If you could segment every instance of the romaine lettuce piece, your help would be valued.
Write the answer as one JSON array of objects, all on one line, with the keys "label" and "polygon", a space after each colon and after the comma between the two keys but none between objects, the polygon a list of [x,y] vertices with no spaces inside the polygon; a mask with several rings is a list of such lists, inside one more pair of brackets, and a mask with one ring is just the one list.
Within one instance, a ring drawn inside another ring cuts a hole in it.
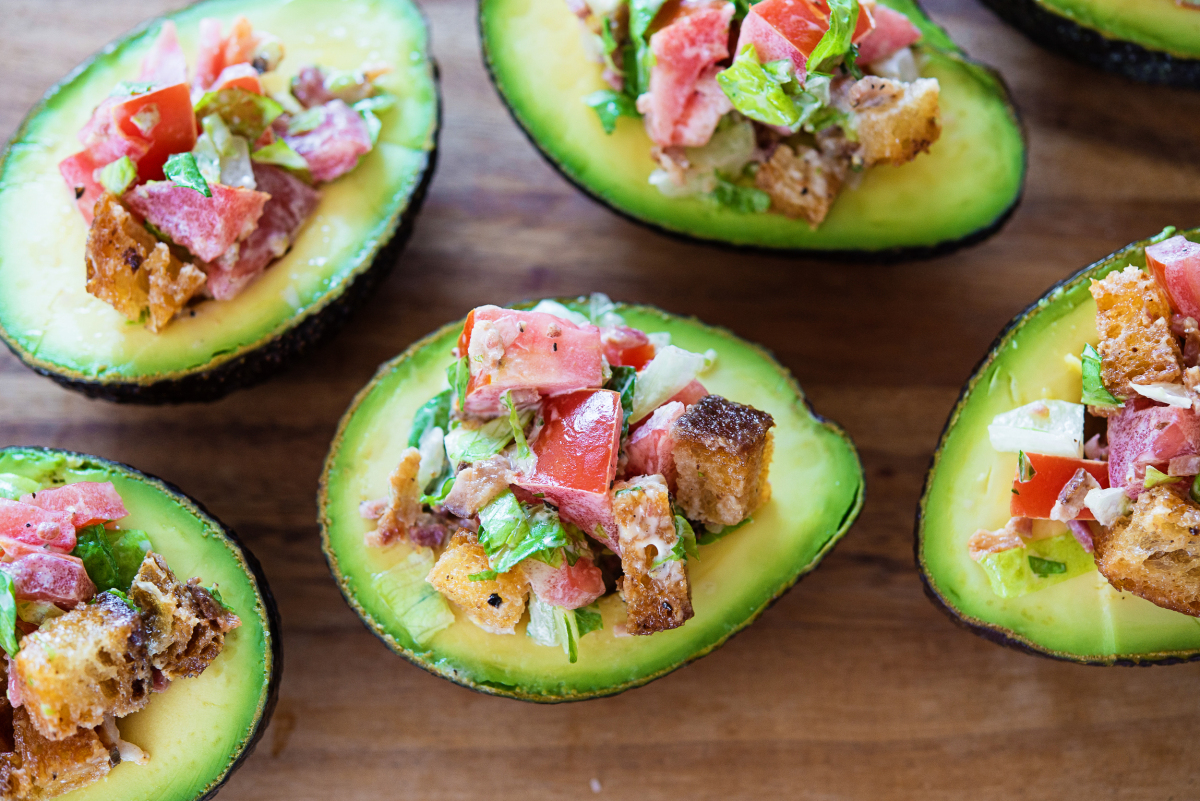
[{"label": "romaine lettuce piece", "polygon": [[985,571],[995,595],[1005,598],[1014,598],[1038,591],[1096,569],[1092,555],[1086,552],[1071,533],[1067,533],[1050,538],[1028,542],[1025,546],[985,555],[978,563]]},{"label": "romaine lettuce piece", "polygon": [[425,580],[436,563],[431,549],[419,548],[414,550],[403,560],[389,570],[373,575],[372,580],[375,588],[397,614],[401,623],[418,647],[426,645],[436,633],[450,626],[455,619],[446,599]]},{"label": "romaine lettuce piece", "polygon": [[659,350],[651,362],[645,366],[637,378],[629,424],[636,424],[685,387],[705,369],[707,364],[706,356],[684,350],[672,345]]},{"label": "romaine lettuce piece", "polygon": [[1023,451],[1030,453],[1076,458],[1083,458],[1084,405],[1058,400],[1039,400],[996,416],[988,428],[991,444],[996,451],[1017,453]]}]

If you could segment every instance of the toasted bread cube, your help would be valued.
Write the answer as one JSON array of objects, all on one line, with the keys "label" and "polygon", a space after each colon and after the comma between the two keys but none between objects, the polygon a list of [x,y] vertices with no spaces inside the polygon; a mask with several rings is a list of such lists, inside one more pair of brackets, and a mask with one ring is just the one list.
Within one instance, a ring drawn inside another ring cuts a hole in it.
[{"label": "toasted bread cube", "polygon": [[677,476],[677,500],[689,520],[720,525],[736,525],[770,498],[768,475],[773,448],[772,419],[771,414],[709,394],[689,408],[672,428],[673,452]]},{"label": "toasted bread cube", "polygon": [[926,152],[941,134],[939,107],[940,86],[936,79],[922,78],[907,84],[875,76],[867,76],[851,89],[850,96],[863,163],[868,167],[881,163],[897,165],[910,161],[922,152]]},{"label": "toasted bread cube", "polygon": [[1170,329],[1171,312],[1168,299],[1153,277],[1134,266],[1130,266],[1121,271],[1114,271],[1099,281],[1092,280],[1090,291],[1097,305],[1096,324],[1100,337],[1098,350],[1102,358],[1101,376],[1105,387],[1118,398],[1128,399],[1136,395],[1130,384],[1146,384],[1158,382],[1179,383],[1182,378],[1181,351]]},{"label": "toasted bread cube", "polygon": [[803,219],[815,228],[824,220],[842,188],[848,167],[841,161],[824,155],[816,149],[799,145],[795,151],[786,144],[780,144],[767,162],[761,165],[755,177],[756,187],[770,195],[773,208],[786,216]]},{"label": "toasted bread cube", "polygon": [[1193,616],[1200,616],[1200,508],[1177,495],[1164,485],[1141,492],[1130,517],[1120,520],[1113,527],[1093,536],[1095,560],[1098,570],[1118,589],[1131,592],[1159,606]]},{"label": "toasted bread cube", "polygon": [[401,455],[400,461],[389,477],[389,490],[388,505],[378,521],[376,529],[366,533],[365,541],[368,546],[381,547],[398,540],[406,538],[409,528],[414,525],[422,509],[420,502],[423,488],[419,486],[417,480],[420,464],[420,453],[417,448],[409,447]]},{"label": "toasted bread cube", "polygon": [[486,553],[473,534],[461,529],[452,538],[447,548],[435,564],[427,580],[436,590],[463,610],[471,621],[485,631],[496,634],[513,634],[523,615],[530,584],[520,569],[514,569],[491,580],[470,581],[469,576],[491,569]]},{"label": "toasted bread cube", "polygon": [[633,635],[646,635],[679,627],[693,615],[686,564],[683,558],[669,558],[655,566],[656,561],[671,554],[678,540],[668,488],[662,475],[637,477],[614,484],[613,504],[618,533],[623,575],[620,588],[627,607],[627,629]]},{"label": "toasted bread cube", "polygon": [[105,777],[115,763],[113,756],[95,730],[86,728],[65,739],[53,740],[44,737],[33,723],[27,710],[23,707],[15,710],[13,716],[14,751],[0,768],[0,790],[4,785],[3,779],[8,781],[10,792],[0,797],[19,799],[49,799],[89,785]]},{"label": "toasted bread cube", "polygon": [[199,585],[199,579],[191,579],[186,585],[179,582],[161,555],[148,551],[128,593],[132,601],[142,609],[145,623],[147,646],[150,662],[169,680],[199,676],[222,651],[226,634],[240,625],[240,619],[216,600],[209,591]]},{"label": "toasted bread cube", "polygon": [[151,668],[141,616],[120,599],[104,592],[94,604],[82,605],[59,617],[51,619],[23,639],[13,665],[18,690],[33,724],[45,738],[61,741],[76,734],[80,728],[94,728],[103,722],[105,714],[123,716],[141,709],[148,702],[151,686]]}]

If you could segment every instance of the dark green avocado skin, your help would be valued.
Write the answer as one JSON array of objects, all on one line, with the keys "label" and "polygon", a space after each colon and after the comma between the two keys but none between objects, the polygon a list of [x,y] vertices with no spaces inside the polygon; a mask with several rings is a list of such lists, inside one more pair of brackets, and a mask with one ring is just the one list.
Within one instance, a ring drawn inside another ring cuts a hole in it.
[{"label": "dark green avocado skin", "polygon": [[276,708],[283,667],[282,627],[277,605],[263,569],[255,556],[242,542],[239,536],[217,518],[200,502],[185,493],[174,484],[123,463],[69,450],[38,447],[8,447],[0,451],[17,451],[58,455],[79,459],[100,467],[106,467],[145,478],[151,483],[159,485],[166,493],[184,498],[196,507],[200,513],[210,519],[242,554],[251,572],[267,613],[269,631],[271,635],[272,669],[268,682],[267,698],[263,708],[263,713],[255,730],[245,743],[241,752],[222,777],[214,783],[204,795],[198,797],[193,801],[207,801],[213,798],[252,753],[265,733]]},{"label": "dark green avocado skin", "polygon": [[[1000,348],[1008,333],[1058,289],[1082,279],[1101,267],[1127,258],[1131,252],[1140,251],[1160,238],[1152,237],[1128,245],[1081,269],[1054,284],[1040,297],[1012,318],[999,333],[972,371],[971,376],[963,386],[940,435],[937,448],[931,457],[914,522],[914,560],[926,597],[955,624],[991,642],[1025,653],[1053,660],[1100,667],[1108,666],[1145,667],[1200,661],[1200,653],[1188,658],[1171,657],[1151,660],[1120,659],[1109,661],[1078,659],[1032,647],[1008,634],[1006,629],[977,625],[965,619],[935,590],[922,559],[923,526],[927,499],[932,488],[936,464],[942,447],[948,437],[959,408],[964,403],[971,388],[996,351]],[[1190,237],[1200,236],[1199,229],[1176,231]]]},{"label": "dark green avocado skin", "polygon": [[1050,12],[1033,0],[980,0],[984,5],[1042,47],[1064,55],[1092,67],[1142,82],[1184,88],[1200,88],[1200,60],[1177,57],[1165,52],[1149,49],[1129,41],[1108,38],[1095,30],[1079,25],[1067,18]]}]

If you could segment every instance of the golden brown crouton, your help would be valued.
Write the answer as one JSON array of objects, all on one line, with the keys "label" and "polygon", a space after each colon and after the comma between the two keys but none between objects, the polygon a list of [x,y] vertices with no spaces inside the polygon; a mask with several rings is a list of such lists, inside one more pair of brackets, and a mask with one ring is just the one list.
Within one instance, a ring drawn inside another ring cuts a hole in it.
[{"label": "golden brown crouton", "polygon": [[756,186],[771,197],[772,207],[786,216],[805,219],[814,229],[823,221],[841,189],[847,173],[848,163],[836,158],[831,158],[810,147],[800,146],[795,150],[785,144],[780,144],[775,150],[770,160],[760,166],[755,178]]},{"label": "golden brown crouton", "polygon": [[521,570],[515,569],[490,580],[470,581],[469,576],[491,569],[486,553],[473,534],[460,530],[454,535],[445,551],[435,564],[426,580],[450,601],[462,608],[470,620],[484,630],[496,634],[515,634],[515,627],[523,615],[530,585]]},{"label": "golden brown crouton", "polygon": [[1200,616],[1200,507],[1183,499],[1163,485],[1145,491],[1139,496],[1131,516],[1118,521],[1112,528],[1093,535],[1094,551],[1097,568],[1116,589],[1128,591],[1162,607],[1193,616]]},{"label": "golden brown crouton", "polygon": [[689,520],[720,525],[734,525],[739,523],[770,498],[768,475],[773,446],[771,415],[748,406],[732,402],[718,395],[708,395],[690,407],[672,427],[673,453],[677,474],[677,500]]},{"label": "golden brown crouton", "polygon": [[409,527],[414,525],[422,509],[420,502],[423,488],[418,485],[417,479],[420,463],[420,453],[417,448],[409,447],[402,454],[398,465],[389,477],[389,494],[388,505],[378,521],[376,529],[366,533],[365,541],[368,546],[380,547],[406,537]]},{"label": "golden brown crouton", "polygon": [[87,270],[87,291],[114,307],[129,320],[136,321],[145,317],[147,328],[156,332],[161,330],[207,280],[205,274],[192,265],[179,262],[165,244],[158,241],[136,222],[120,200],[110,194],[104,194],[96,204],[94,220],[88,236],[85,258]]},{"label": "golden brown crouton", "polygon": [[633,635],[646,635],[680,626],[693,616],[685,559],[669,558],[654,566],[655,562],[671,554],[678,540],[667,484],[660,475],[637,477],[614,484],[613,511],[617,523],[622,569],[621,590],[628,612],[627,630]]},{"label": "golden brown crouton", "polygon": [[80,728],[93,728],[101,724],[106,714],[123,716],[141,709],[148,702],[151,685],[151,667],[146,648],[145,633],[140,615],[115,596],[104,592],[95,603],[80,606],[60,617],[51,619],[23,639],[13,665],[18,690],[33,723],[42,735],[53,740],[62,740],[75,735]]},{"label": "golden brown crouton", "polygon": [[880,163],[900,165],[927,151],[940,136],[939,94],[940,88],[937,79],[922,78],[907,84],[875,76],[868,76],[859,81],[849,92],[863,163],[868,167]]},{"label": "golden brown crouton", "polygon": [[95,730],[86,728],[65,739],[51,740],[44,737],[33,723],[26,709],[22,707],[15,710],[13,717],[14,752],[5,755],[0,771],[0,788],[7,780],[9,793],[0,797],[34,801],[53,798],[91,784],[105,777],[115,763],[110,749],[105,746]]},{"label": "golden brown crouton", "polygon": [[169,680],[199,676],[222,651],[226,634],[240,625],[240,619],[214,599],[210,592],[199,585],[199,579],[192,579],[185,585],[180,583],[161,555],[148,551],[132,585],[128,596],[142,610],[150,662]]},{"label": "golden brown crouton", "polygon": [[1122,271],[1114,271],[1101,280],[1091,282],[1090,291],[1097,305],[1096,324],[1100,337],[1098,350],[1102,358],[1101,376],[1105,387],[1118,398],[1127,399],[1136,394],[1130,383],[1146,384],[1158,382],[1178,383],[1182,376],[1181,353],[1177,342],[1170,330],[1171,311],[1167,297],[1153,277],[1130,265]]}]

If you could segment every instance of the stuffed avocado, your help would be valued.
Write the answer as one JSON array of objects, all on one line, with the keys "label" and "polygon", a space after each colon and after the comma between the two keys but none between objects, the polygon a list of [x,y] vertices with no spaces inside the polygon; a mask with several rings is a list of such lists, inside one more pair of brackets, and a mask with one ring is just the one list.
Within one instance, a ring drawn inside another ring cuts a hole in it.
[{"label": "stuffed avocado", "polygon": [[141,27],[89,60],[51,90],[26,119],[0,160],[0,337],[31,368],[92,396],[142,402],[209,400],[264,378],[291,358],[338,328],[396,261],[432,174],[439,115],[438,89],[424,19],[409,0],[355,1],[333,7],[318,0],[230,2],[207,0]]},{"label": "stuffed avocado", "polygon": [[[695,0],[683,3],[481,0],[479,14],[485,60],[499,93],[531,140],[563,175],[599,201],[631,219],[674,234],[742,246],[778,250],[908,255],[952,248],[987,236],[1000,226],[1019,200],[1025,169],[1024,137],[1002,81],[991,71],[971,61],[909,0],[882,0],[878,4],[835,1],[831,26],[829,5],[797,0],[767,0],[757,6]],[[867,69],[865,85],[857,56],[866,47],[880,55]],[[734,53],[719,34],[740,31]],[[708,41],[703,65],[687,56]]]},{"label": "stuffed avocado", "polygon": [[51,449],[10,447],[0,451],[0,646],[6,653],[7,689],[0,742],[0,799],[50,798],[197,801],[211,797],[247,756],[267,725],[275,700],[281,666],[277,611],[260,568],[231,532],[175,488],[126,466],[89,456]]},{"label": "stuffed avocado", "polygon": [[[646,307],[614,304],[597,296],[564,304],[545,300],[523,312],[485,307],[433,334],[381,368],[343,418],[327,459],[319,496],[323,549],[344,596],[372,631],[401,656],[433,673],[478,691],[540,702],[570,701],[610,695],[655,679],[713,650],[753,620],[831,549],[861,509],[864,480],[856,450],[840,428],[812,414],[792,376],[764,351],[721,330]],[[536,366],[559,363],[558,381],[536,381],[549,395],[510,379]],[[485,494],[489,471],[502,476]],[[478,359],[474,368],[453,353]],[[704,493],[723,480],[720,495]],[[725,444],[712,444],[718,428]]]},{"label": "stuffed avocado", "polygon": [[1083,63],[1141,81],[1193,88],[1200,87],[1200,4],[1183,0],[982,0],[987,6],[1042,46],[1067,55]]},{"label": "stuffed avocado", "polygon": [[1200,425],[1196,389],[1200,384],[1200,297],[1190,280],[1200,274],[1200,229],[1177,234],[1172,230],[1130,246],[1059,283],[1007,327],[964,388],[936,452],[918,512],[915,554],[930,596],[955,619],[988,638],[1044,655],[1088,664],[1152,664],[1200,658],[1200,539]]}]

